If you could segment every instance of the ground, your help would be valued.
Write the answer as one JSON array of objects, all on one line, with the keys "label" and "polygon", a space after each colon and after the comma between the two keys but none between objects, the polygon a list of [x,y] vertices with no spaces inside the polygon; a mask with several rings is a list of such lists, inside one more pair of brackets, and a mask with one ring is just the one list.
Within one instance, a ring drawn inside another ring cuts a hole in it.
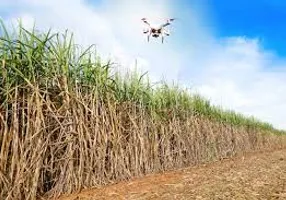
[{"label": "ground", "polygon": [[238,200],[247,199],[263,199],[267,200],[276,199],[286,199],[286,150],[277,150],[279,151],[251,153],[231,159],[227,159],[220,161],[200,166],[160,174],[152,175],[100,188],[85,190],[80,193],[61,197],[59,200],[97,200],[106,199],[110,200],[119,199],[137,200],[150,199],[164,199],[168,200],[179,199],[213,199],[218,200],[223,199],[234,199]]}]

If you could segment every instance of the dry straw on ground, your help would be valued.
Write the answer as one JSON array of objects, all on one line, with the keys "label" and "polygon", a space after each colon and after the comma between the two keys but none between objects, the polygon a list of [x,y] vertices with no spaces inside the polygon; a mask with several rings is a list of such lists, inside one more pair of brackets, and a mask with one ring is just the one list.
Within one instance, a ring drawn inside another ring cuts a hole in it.
[{"label": "dry straw on ground", "polygon": [[175,199],[182,200],[194,199],[207,200],[231,200],[236,199],[240,200],[251,199],[284,200],[286,197],[286,153],[284,148],[283,150],[258,152],[252,153],[246,153],[241,156],[201,165],[194,167],[189,167],[162,173],[152,174],[111,185],[101,187],[85,189],[78,193],[67,195],[63,195],[56,200],[112,200],[116,199],[121,200],[171,200]]}]

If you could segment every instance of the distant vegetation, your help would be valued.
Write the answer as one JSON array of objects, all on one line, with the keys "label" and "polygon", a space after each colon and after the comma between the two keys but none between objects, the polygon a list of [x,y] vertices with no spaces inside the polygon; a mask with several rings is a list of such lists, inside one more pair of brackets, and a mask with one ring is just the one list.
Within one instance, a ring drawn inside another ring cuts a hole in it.
[{"label": "distant vegetation", "polygon": [[83,50],[73,42],[72,35],[48,32],[44,33],[26,30],[20,25],[13,33],[2,24],[0,31],[0,138],[0,199],[34,199],[38,196],[68,193],[82,188],[116,181],[152,172],[172,169],[235,155],[247,151],[271,148],[282,148],[286,144],[285,131],[275,129],[271,124],[247,117],[233,111],[227,111],[213,105],[202,97],[176,86],[172,86],[162,83],[153,88],[147,75],[140,75],[135,71],[124,74],[113,69],[111,63],[105,63],[98,58],[93,47]]}]

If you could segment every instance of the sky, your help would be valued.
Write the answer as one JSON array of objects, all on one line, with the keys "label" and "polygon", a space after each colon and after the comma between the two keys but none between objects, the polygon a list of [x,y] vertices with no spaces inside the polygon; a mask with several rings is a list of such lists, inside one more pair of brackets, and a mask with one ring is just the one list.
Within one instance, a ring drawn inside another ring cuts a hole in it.
[{"label": "sky", "polygon": [[239,35],[245,35],[249,37],[258,37],[263,39],[263,46],[270,49],[280,56],[286,56],[286,42],[285,38],[286,34],[286,24],[284,20],[282,20],[286,18],[286,2],[281,0],[257,0],[249,1],[245,0],[237,1],[213,0],[209,0],[208,4],[216,13],[212,16],[216,18],[216,25],[220,36]]},{"label": "sky", "polygon": [[[231,109],[246,115],[252,115],[263,121],[271,123],[277,128],[286,130],[286,55],[285,24],[283,20],[286,16],[286,2],[275,0],[232,1],[218,0],[159,0],[155,1],[147,0],[62,0],[0,0],[0,17],[7,23],[15,24],[19,18],[27,28],[31,27],[35,21],[37,28],[44,31],[51,28],[55,31],[63,32],[67,29],[74,33],[76,42],[83,45],[95,44],[102,58],[110,58],[128,68],[133,68],[136,59],[138,68],[143,72],[147,71],[152,80],[158,81],[163,79],[170,82],[175,81],[185,87],[191,88],[191,91],[198,92],[211,101],[212,104],[219,105],[227,109]],[[170,28],[171,34],[166,40],[164,44],[152,37],[149,44],[142,32],[144,26],[140,19],[144,17],[150,19],[151,23],[159,23],[169,17],[177,18]]]}]

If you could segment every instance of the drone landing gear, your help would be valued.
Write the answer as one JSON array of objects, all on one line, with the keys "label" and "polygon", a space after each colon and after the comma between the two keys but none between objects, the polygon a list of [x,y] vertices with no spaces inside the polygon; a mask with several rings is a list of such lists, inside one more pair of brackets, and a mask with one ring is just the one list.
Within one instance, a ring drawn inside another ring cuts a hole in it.
[{"label": "drone landing gear", "polygon": [[163,36],[161,42],[162,40],[162,45],[164,42],[164,38]]}]

